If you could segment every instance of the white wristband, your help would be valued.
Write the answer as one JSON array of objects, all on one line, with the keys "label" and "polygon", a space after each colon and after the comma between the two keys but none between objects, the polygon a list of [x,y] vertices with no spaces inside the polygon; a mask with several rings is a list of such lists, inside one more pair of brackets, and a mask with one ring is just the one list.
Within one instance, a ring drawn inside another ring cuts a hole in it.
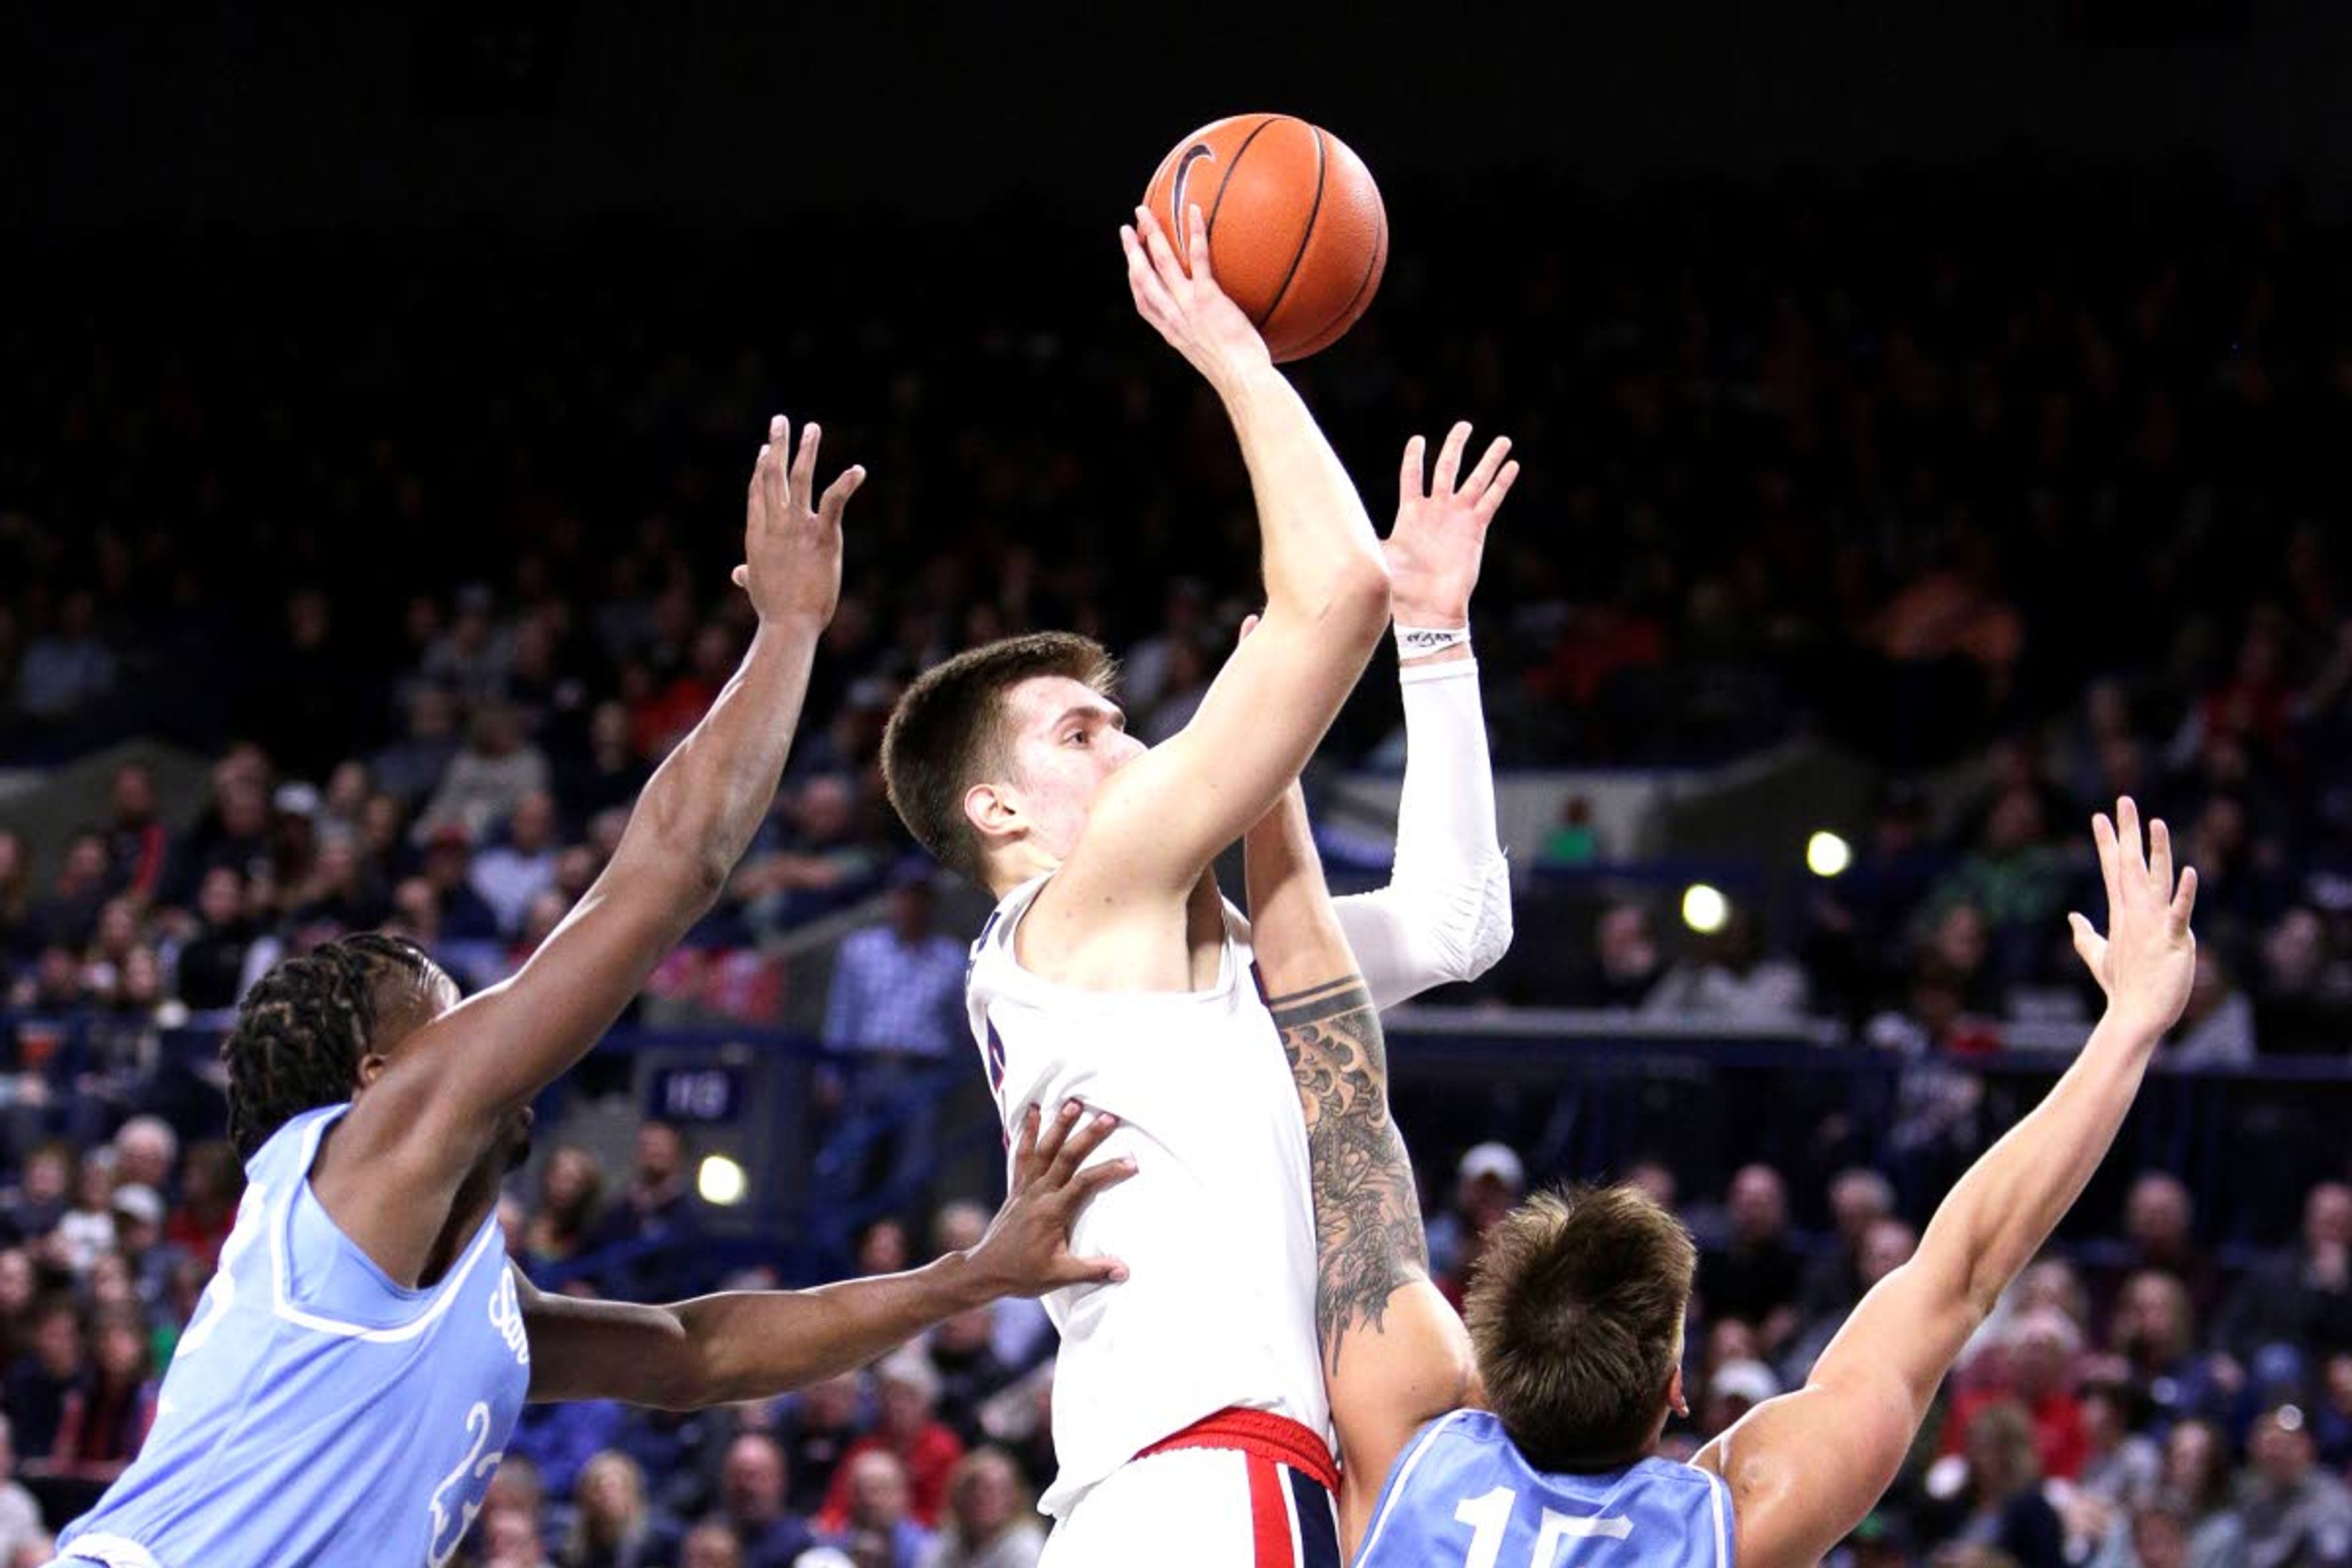
[{"label": "white wristband", "polygon": [[1423,658],[1458,646],[1466,645],[1470,640],[1470,631],[1466,623],[1459,627],[1435,628],[1411,626],[1400,623],[1392,626],[1401,658]]}]

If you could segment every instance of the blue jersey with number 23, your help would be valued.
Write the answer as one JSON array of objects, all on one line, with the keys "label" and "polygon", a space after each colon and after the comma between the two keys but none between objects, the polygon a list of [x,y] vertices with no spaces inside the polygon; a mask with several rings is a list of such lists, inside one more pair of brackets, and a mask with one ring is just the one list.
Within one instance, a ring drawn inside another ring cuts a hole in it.
[{"label": "blue jersey with number 23", "polygon": [[90,1512],[60,1539],[63,1560],[134,1568],[425,1568],[448,1559],[473,1520],[527,1392],[529,1345],[495,1214],[487,1218],[443,1279],[422,1290],[399,1287],[343,1234],[310,1190],[309,1175],[322,1135],[349,1107],[337,1104],[292,1118],[247,1163],[248,1185],[218,1265],[162,1385],[158,1417],[141,1455]]},{"label": "blue jersey with number 23", "polygon": [[1696,1467],[1652,1458],[1621,1469],[1590,1474],[1543,1473],[1528,1465],[1493,1414],[1461,1409],[1425,1426],[1392,1468],[1356,1562],[1358,1568],[1733,1568],[1730,1500],[1723,1479]]}]

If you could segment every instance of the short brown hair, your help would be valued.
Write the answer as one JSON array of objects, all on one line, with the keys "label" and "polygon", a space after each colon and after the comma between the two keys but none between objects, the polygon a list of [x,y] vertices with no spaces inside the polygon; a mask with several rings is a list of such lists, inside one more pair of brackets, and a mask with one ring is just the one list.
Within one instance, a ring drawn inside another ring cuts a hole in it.
[{"label": "short brown hair", "polygon": [[1004,731],[1004,695],[1023,681],[1038,677],[1067,677],[1108,698],[1115,681],[1116,663],[1099,643],[1076,633],[1039,633],[1002,640],[961,652],[922,674],[900,698],[886,728],[881,761],[889,801],[911,833],[939,861],[975,882],[982,882],[981,840],[961,806],[968,787],[1004,769],[1008,738]]},{"label": "short brown hair", "polygon": [[1612,1468],[1640,1458],[1662,1414],[1671,1374],[1680,1360],[1682,1326],[1696,1263],[1694,1243],[1680,1221],[1636,1187],[1622,1184],[1543,1193],[1503,1217],[1488,1233],[1466,1297],[1465,1314],[1488,1404],[1527,1460],[1539,1470],[1570,1471]]}]

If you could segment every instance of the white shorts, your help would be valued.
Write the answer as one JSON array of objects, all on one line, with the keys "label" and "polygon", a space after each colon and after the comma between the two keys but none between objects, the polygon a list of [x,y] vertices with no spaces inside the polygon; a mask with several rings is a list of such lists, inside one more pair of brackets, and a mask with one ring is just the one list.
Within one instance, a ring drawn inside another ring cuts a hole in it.
[{"label": "white shorts", "polygon": [[1171,1442],[1181,1445],[1148,1450],[1090,1489],[1049,1535],[1039,1568],[1341,1568],[1328,1451],[1301,1426],[1255,1412],[1242,1412],[1252,1427],[1291,1426],[1315,1451],[1234,1432],[1214,1417]]}]

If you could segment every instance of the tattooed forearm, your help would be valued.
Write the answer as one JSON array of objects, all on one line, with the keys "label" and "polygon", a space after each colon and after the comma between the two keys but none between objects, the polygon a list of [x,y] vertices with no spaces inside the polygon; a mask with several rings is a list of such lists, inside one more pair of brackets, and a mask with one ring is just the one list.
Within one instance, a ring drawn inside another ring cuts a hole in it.
[{"label": "tattooed forearm", "polygon": [[1297,1086],[1308,1136],[1318,1238],[1318,1330],[1328,1371],[1336,1373],[1345,1335],[1359,1323],[1379,1330],[1393,1290],[1428,1274],[1427,1247],[1412,1171],[1402,1135],[1389,1113],[1384,1039],[1379,1016],[1360,976],[1350,976],[1272,1000],[1271,1006]]}]

